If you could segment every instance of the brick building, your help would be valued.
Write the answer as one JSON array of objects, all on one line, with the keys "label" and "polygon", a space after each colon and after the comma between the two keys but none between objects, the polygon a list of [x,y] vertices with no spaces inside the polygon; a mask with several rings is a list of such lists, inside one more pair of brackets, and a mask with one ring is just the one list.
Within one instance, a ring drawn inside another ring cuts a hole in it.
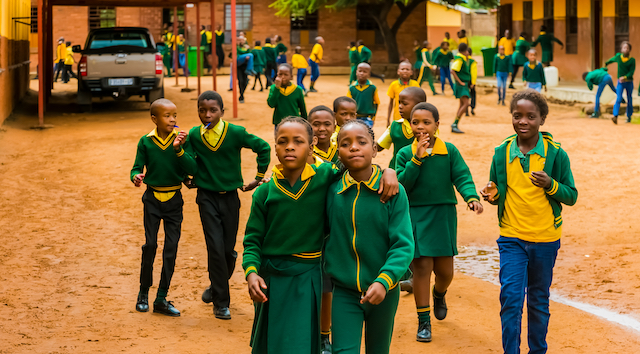
[{"label": "brick building", "polygon": [[[237,30],[245,32],[250,43],[280,34],[284,44],[289,47],[288,57],[291,57],[293,47],[300,45],[304,56],[309,54],[316,35],[325,37],[324,56],[324,65],[335,66],[344,66],[349,65],[346,47],[350,41],[362,39],[373,52],[373,63],[387,63],[387,54],[382,37],[376,26],[374,19],[366,15],[364,8],[359,6],[338,12],[323,8],[314,13],[301,16],[279,17],[275,16],[276,10],[269,7],[273,0],[250,0],[237,3]],[[115,26],[137,26],[146,27],[150,29],[156,41],[160,41],[163,25],[173,22],[173,8],[131,7],[53,6],[53,39],[63,37],[74,44],[84,44],[89,29],[93,28]],[[422,3],[405,21],[399,31],[397,36],[401,57],[413,58],[412,45],[414,39],[423,40],[427,37],[426,14],[426,3]],[[199,31],[196,27],[196,9],[192,4],[178,10],[179,22],[183,22],[186,14],[186,26],[190,42],[193,46],[198,42]],[[216,2],[216,21],[224,26],[227,42],[230,42],[230,3]],[[210,3],[200,3],[201,24],[210,25]],[[31,49],[32,63],[37,62],[37,42],[32,35]],[[399,12],[395,6],[389,15],[389,19],[395,19]],[[230,44],[225,44],[225,51],[229,54]],[[34,63],[31,71],[35,71]],[[370,4],[361,6],[376,6]],[[33,7],[36,1],[32,0]]]},{"label": "brick building", "polygon": [[28,89],[29,79],[29,12],[29,0],[0,0],[0,126],[11,113],[16,105],[24,96]]},{"label": "brick building", "polygon": [[[614,55],[619,49],[621,42],[627,40],[636,45],[640,45],[640,0],[535,0],[531,1],[517,0],[501,0],[498,18],[499,35],[503,34],[505,29],[510,29],[516,39],[521,31],[537,36],[541,25],[545,24],[549,31],[566,44],[563,51],[557,44],[554,51],[554,60],[552,64],[558,68],[561,79],[571,81],[580,81],[582,73],[602,66],[606,60]],[[611,73],[616,73],[615,63],[608,68]],[[638,50],[634,48],[632,55],[638,56]]]}]

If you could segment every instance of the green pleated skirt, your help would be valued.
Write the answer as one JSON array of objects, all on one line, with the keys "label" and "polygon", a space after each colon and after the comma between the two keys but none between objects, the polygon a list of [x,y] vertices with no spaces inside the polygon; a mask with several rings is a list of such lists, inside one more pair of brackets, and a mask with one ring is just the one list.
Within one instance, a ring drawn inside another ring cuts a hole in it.
[{"label": "green pleated skirt", "polygon": [[308,263],[295,262],[287,259],[272,258],[264,260],[259,273],[264,279],[267,286],[265,293],[269,301],[263,303],[254,303],[255,314],[251,340],[252,354],[320,354],[320,310],[322,291],[322,271],[320,262]]},{"label": "green pleated skirt", "polygon": [[469,83],[466,83],[465,87],[458,84],[454,80],[453,90],[454,88],[454,93],[455,97],[459,99],[460,98],[465,96],[470,98]]},{"label": "green pleated skirt", "polygon": [[410,213],[415,243],[415,249],[414,258],[425,257],[439,257],[454,256],[458,254],[457,245],[457,215],[456,206],[452,204],[441,204],[439,205],[417,206],[410,207]]}]

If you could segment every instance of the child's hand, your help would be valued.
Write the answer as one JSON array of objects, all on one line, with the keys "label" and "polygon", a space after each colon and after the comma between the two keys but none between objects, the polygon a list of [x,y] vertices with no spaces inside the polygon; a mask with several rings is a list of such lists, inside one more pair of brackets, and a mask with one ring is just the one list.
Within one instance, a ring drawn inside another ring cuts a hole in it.
[{"label": "child's hand", "polygon": [[619,83],[624,83],[626,81],[626,77],[623,76],[618,79]]},{"label": "child's hand", "polygon": [[173,145],[175,151],[179,151],[180,150],[180,146],[184,144],[186,141],[187,137],[187,133],[184,131],[180,131],[179,133],[174,140]]},{"label": "child's hand", "polygon": [[495,196],[497,195],[498,191],[496,186],[495,183],[494,183],[490,181],[480,192],[484,200],[490,202],[490,203],[495,201]]},{"label": "child's hand", "polygon": [[471,84],[470,87],[470,89],[474,89],[475,87],[475,85]]},{"label": "child's hand", "polygon": [[395,170],[388,168],[383,171],[380,183],[380,186],[378,190],[378,194],[381,195],[380,200],[383,204],[387,201],[392,197],[398,194],[399,190],[399,184]]},{"label": "child's hand", "polygon": [[430,140],[429,134],[425,134],[423,135],[422,135],[418,142],[418,146],[416,151],[416,155],[418,158],[422,158],[425,156],[426,150],[429,146]]},{"label": "child's hand", "polygon": [[481,203],[477,201],[473,201],[469,203],[468,202],[468,207],[477,214],[481,214],[483,211],[483,207]]},{"label": "child's hand", "polygon": [[252,300],[256,302],[263,303],[269,300],[261,289],[267,289],[266,283],[265,283],[264,279],[255,273],[250,273],[247,278],[249,293]]},{"label": "child's hand", "polygon": [[530,179],[535,186],[545,189],[549,189],[551,186],[551,178],[548,176],[546,172],[542,171],[533,171],[535,172],[531,172],[531,174]]},{"label": "child's hand", "polygon": [[136,187],[140,187],[142,183],[145,176],[144,174],[138,174],[134,176],[133,182]]},{"label": "child's hand", "polygon": [[277,88],[281,88],[282,82],[281,78],[280,77],[276,77],[274,81],[274,83]]},{"label": "child's hand", "polygon": [[386,295],[386,289],[382,284],[378,282],[373,282],[367,290],[364,297],[360,301],[361,304],[368,302],[373,305],[377,305],[381,303],[385,299]]},{"label": "child's hand", "polygon": [[246,192],[254,189],[258,186],[260,185],[263,180],[253,180],[252,182],[242,187],[242,191]]}]

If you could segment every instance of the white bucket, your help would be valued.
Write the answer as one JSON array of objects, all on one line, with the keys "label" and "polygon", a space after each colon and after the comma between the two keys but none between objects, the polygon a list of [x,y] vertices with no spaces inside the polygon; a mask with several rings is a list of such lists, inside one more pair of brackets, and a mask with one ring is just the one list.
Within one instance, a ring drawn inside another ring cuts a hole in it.
[{"label": "white bucket", "polygon": [[554,87],[558,86],[558,69],[553,66],[549,66],[544,68],[544,71],[546,82],[547,87]]}]

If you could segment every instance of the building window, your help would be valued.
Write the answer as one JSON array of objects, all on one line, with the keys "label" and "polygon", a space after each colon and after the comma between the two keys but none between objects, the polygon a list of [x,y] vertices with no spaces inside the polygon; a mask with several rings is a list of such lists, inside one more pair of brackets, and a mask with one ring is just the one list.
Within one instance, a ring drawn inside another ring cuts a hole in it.
[{"label": "building window", "polygon": [[31,9],[31,16],[30,29],[30,33],[38,33],[38,9],[36,6],[32,6]]},{"label": "building window", "polygon": [[299,45],[314,44],[318,33],[318,10],[312,13],[308,13],[304,10],[297,12],[291,12],[290,39],[291,45]]},{"label": "building window", "polygon": [[554,1],[552,0],[544,0],[543,16],[543,24],[547,29],[547,33],[553,33],[554,31]]},{"label": "building window", "polygon": [[619,52],[621,43],[629,40],[629,0],[615,0],[615,52]]},{"label": "building window", "polygon": [[[237,32],[244,31],[248,42],[251,43],[252,17],[252,11],[251,4],[236,4],[236,28]],[[230,44],[231,42],[231,4],[225,4],[225,43]]]},{"label": "building window", "polygon": [[566,37],[565,46],[567,54],[578,54],[578,28],[577,5],[577,0],[566,0]]},{"label": "building window", "polygon": [[116,12],[115,7],[89,7],[89,29],[94,29],[114,27],[116,26]]},{"label": "building window", "polygon": [[366,46],[384,46],[384,39],[375,19],[371,14],[379,13],[379,9],[381,5],[367,3],[365,4],[358,4],[356,11],[357,33],[357,37],[362,40]]},{"label": "building window", "polygon": [[524,1],[523,4],[523,31],[527,34],[528,38],[526,39],[530,39],[533,33],[533,26],[532,11],[533,7],[532,5],[532,1]]}]

